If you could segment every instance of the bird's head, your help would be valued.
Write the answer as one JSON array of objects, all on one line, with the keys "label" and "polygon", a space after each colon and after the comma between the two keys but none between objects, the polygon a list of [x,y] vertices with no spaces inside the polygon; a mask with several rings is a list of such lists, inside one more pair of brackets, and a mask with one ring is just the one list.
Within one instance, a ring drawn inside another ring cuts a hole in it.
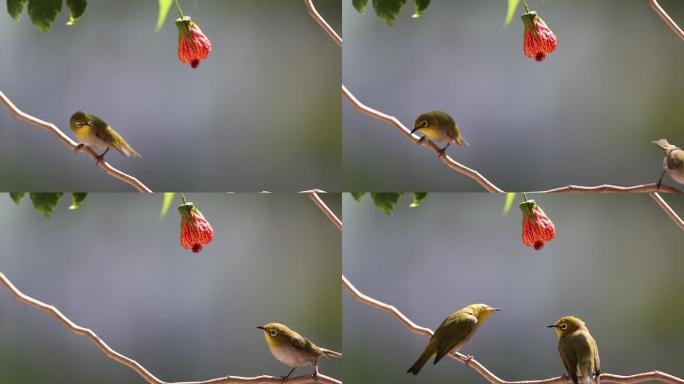
[{"label": "bird's head", "polygon": [[263,326],[259,326],[256,328],[263,330],[265,339],[270,347],[278,347],[287,343],[290,339],[290,334],[292,331],[286,326],[282,324],[278,323],[269,323]]},{"label": "bird's head", "polygon": [[81,128],[85,125],[88,125],[88,119],[86,115],[83,111],[78,111],[71,116],[70,121],[70,128],[73,130],[77,130]]},{"label": "bird's head", "polygon": [[584,322],[578,318],[573,316],[566,316],[559,319],[555,324],[547,326],[550,328],[554,328],[559,338],[560,337],[570,334],[580,329],[587,328]]},{"label": "bird's head", "polygon": [[479,323],[481,323],[489,317],[493,313],[502,309],[498,308],[494,308],[488,305],[484,304],[472,304],[465,308],[477,318]]},{"label": "bird's head", "polygon": [[667,139],[662,138],[656,141],[651,142],[659,147],[666,153],[673,149],[677,149],[679,148],[669,143]]}]

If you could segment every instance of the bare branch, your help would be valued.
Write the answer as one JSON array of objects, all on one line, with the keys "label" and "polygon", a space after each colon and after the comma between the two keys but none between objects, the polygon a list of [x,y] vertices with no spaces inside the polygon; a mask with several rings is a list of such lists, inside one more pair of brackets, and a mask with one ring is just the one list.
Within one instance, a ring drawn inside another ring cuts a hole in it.
[{"label": "bare branch", "polygon": [[[414,333],[429,337],[434,333],[429,329],[418,325],[413,322],[395,307],[372,298],[364,294],[355,287],[347,278],[343,276],[343,285],[355,300],[374,308],[387,313],[398,319],[407,329]],[[568,384],[573,382],[568,378],[558,377],[541,380],[519,381],[507,381],[499,378],[490,371],[483,365],[474,359],[470,359],[457,352],[455,353],[450,353],[449,357],[464,364],[478,373],[489,382],[493,384]],[[657,371],[625,376],[610,374],[601,374],[600,381],[605,383],[632,384],[654,381],[658,381],[673,384],[683,384],[684,380],[668,374]]]},{"label": "bare branch", "polygon": [[[22,111],[16,107],[2,91],[0,91],[0,100],[16,119],[20,120],[48,131],[58,138],[70,149],[75,150],[77,145],[71,138],[66,135],[54,124],[43,121]],[[140,181],[136,178],[121,171],[113,167],[105,161],[101,161],[96,163],[104,172],[113,177],[130,185],[141,192],[151,193],[152,191]],[[97,161],[97,155],[93,150],[85,146],[79,150]]]},{"label": "bare branch", "polygon": [[680,229],[684,230],[684,221],[677,214],[658,193],[650,193],[650,195],[653,199],[659,206],[668,216],[674,223],[678,225]]},{"label": "bare branch", "polygon": [[340,48],[342,45],[342,39],[326,21],[320,14],[315,7],[313,0],[304,0],[309,14]]},{"label": "bare branch", "polygon": [[342,222],[334,213],[325,203],[320,197],[315,189],[314,191],[306,192],[311,200],[324,214],[337,228],[337,229],[342,230]]},{"label": "bare branch", "polygon": [[677,24],[659,4],[657,0],[648,0],[651,7],[661,18],[668,26],[680,39],[684,40],[684,32]]},{"label": "bare branch", "polygon": [[[8,278],[0,271],[0,283],[5,286],[16,300],[39,310],[47,313],[59,321],[66,328],[73,333],[87,337],[108,357],[130,368],[143,378],[147,383],[154,384],[222,384],[245,383],[263,384],[274,383],[281,384],[285,383],[290,384],[298,384],[313,383],[314,381],[311,375],[305,375],[289,379],[285,381],[280,377],[267,376],[249,377],[230,376],[203,381],[181,382],[166,382],[161,380],[152,374],[136,361],[117,352],[101,339],[90,329],[82,327],[74,323],[69,319],[58,309],[54,306],[45,303],[26,295],[16,288]],[[318,382],[328,384],[341,384],[341,381],[335,379],[324,375],[318,374]]]},{"label": "bare branch", "polygon": [[597,192],[601,193],[624,192],[682,192],[677,189],[668,186],[662,185],[659,187],[654,183],[648,184],[630,186],[625,186],[627,187],[606,184],[595,186],[583,186],[571,185],[548,190],[535,192],[536,193],[547,193],[570,192],[576,193],[581,192]]}]

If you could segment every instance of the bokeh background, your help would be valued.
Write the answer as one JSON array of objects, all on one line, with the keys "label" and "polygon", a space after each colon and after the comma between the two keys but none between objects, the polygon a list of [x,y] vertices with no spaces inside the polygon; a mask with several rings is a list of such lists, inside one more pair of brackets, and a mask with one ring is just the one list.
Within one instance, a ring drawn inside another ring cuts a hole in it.
[{"label": "bokeh background", "polygon": [[[186,190],[189,185],[200,191],[297,191],[315,187],[327,190],[341,190],[341,108],[340,103],[341,51],[309,16],[302,0],[180,0],[186,14],[192,16],[211,40],[215,51],[195,70],[177,61],[176,11],[173,7],[161,32],[154,33],[158,10],[157,0],[90,1],[83,18],[74,26],[66,27],[67,16],[64,9],[48,34],[34,29],[25,10],[19,22],[13,21],[4,8],[0,13],[0,88],[21,110],[57,125],[69,135],[68,120],[73,112],[83,109],[106,119],[144,158],[131,160],[115,152],[106,157],[113,165],[141,179],[153,190]],[[90,159],[71,153],[50,134],[16,120],[2,107],[0,119],[0,190],[40,190],[131,191],[131,187],[103,174]],[[337,31],[341,25],[340,0],[317,0],[315,5]]]},{"label": "bokeh background", "polygon": [[[365,104],[394,116],[411,127],[419,113],[439,108],[454,115],[471,147],[449,148],[448,155],[476,169],[505,190],[541,190],[569,184],[592,185],[607,183],[628,185],[655,182],[661,169],[662,152],[649,141],[665,137],[683,147],[684,143],[682,93],[684,86],[684,44],[643,0],[530,0],[528,5],[537,10],[558,37],[560,47],[541,64],[527,58],[522,51],[523,27],[519,17],[522,5],[508,29],[502,26],[507,7],[505,0],[435,0],[420,19],[411,19],[413,8],[409,2],[393,27],[379,21],[370,5],[363,16],[352,7],[351,0],[343,0],[344,51],[343,56],[343,83]],[[343,184],[346,191],[375,190],[481,191],[477,183],[442,166],[431,151],[418,148],[386,125],[356,112],[345,99],[343,103]],[[684,2],[673,0],[659,1],[675,20],[684,20]]]},{"label": "bokeh background", "polygon": [[[67,200],[62,202],[49,220],[36,213],[26,200],[22,206],[15,205],[6,194],[0,195],[0,241],[4,246],[0,256],[0,270],[23,292],[56,307],[77,324],[91,328],[116,351],[135,359],[159,378],[169,381],[203,380],[228,375],[284,375],[290,370],[271,356],[261,333],[255,327],[270,321],[282,321],[323,347],[341,350],[340,246],[341,234],[303,194],[189,194],[216,230],[215,240],[198,254],[182,249],[178,243],[179,219],[174,208],[164,220],[159,219],[162,195],[121,194],[90,194],[80,209],[69,212]],[[71,333],[50,316],[18,302],[3,287],[0,291],[0,383],[145,383],[136,373],[104,356],[88,339]],[[324,360],[320,372],[341,378],[342,361]],[[325,201],[340,214],[340,195],[324,195]],[[304,368],[294,373],[307,375],[313,370]]]},{"label": "bokeh background", "polygon": [[[344,194],[343,271],[355,286],[370,296],[393,305],[418,324],[435,329],[447,315],[468,304],[480,302],[503,308],[502,312],[494,314],[460,352],[472,355],[501,378],[509,380],[540,379],[559,375],[564,371],[557,352],[557,339],[554,332],[545,327],[564,315],[573,314],[584,320],[598,343],[604,372],[627,374],[659,370],[681,377],[684,373],[681,357],[684,353],[684,309],[681,304],[684,285],[682,278],[684,238],[681,231],[647,195],[622,195],[574,194],[534,196],[557,226],[557,238],[538,252],[521,244],[521,214],[516,206],[503,218],[504,197],[486,194],[438,194],[429,194],[420,208],[409,208],[410,199],[405,196],[392,216],[377,212],[368,199],[361,204]],[[387,314],[354,301],[345,290],[343,294],[343,326],[345,380],[354,383],[426,383],[485,382],[476,372],[446,358],[434,367],[430,362],[416,378],[405,373],[422,351],[429,339],[411,333],[399,322]],[[684,213],[684,197],[665,196],[675,210]]]}]

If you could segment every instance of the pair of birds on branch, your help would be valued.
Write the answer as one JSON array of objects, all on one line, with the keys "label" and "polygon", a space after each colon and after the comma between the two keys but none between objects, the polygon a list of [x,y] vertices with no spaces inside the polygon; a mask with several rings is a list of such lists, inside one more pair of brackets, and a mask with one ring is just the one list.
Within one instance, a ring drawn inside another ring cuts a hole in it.
[{"label": "pair of birds on branch", "polygon": [[[411,135],[418,131],[424,135],[416,142],[420,144],[424,142],[426,138],[434,142],[447,142],[446,146],[438,150],[439,157],[444,156],[446,150],[453,141],[459,145],[469,146],[469,144],[462,136],[459,127],[448,113],[441,111],[431,111],[422,114],[417,118],[414,124],[414,128],[410,131]],[[664,174],[666,173],[675,181],[680,184],[684,184],[684,150],[676,146],[671,144],[665,139],[662,139],[651,142],[661,148],[665,153],[665,157],[663,161],[663,171],[657,183],[657,187],[660,188]]]},{"label": "pair of birds on branch", "polygon": [[[600,375],[600,363],[597,345],[583,321],[573,316],[567,316],[560,319],[548,328],[554,328],[558,337],[558,349],[562,363],[574,384],[578,384],[579,380],[584,384],[597,383]],[[472,304],[457,311],[448,316],[435,331],[424,351],[413,365],[406,371],[416,376],[429,359],[434,358],[433,364],[435,364],[448,354],[459,351],[490,315],[500,309],[491,307],[485,304]],[[473,358],[469,356],[466,364]]]}]

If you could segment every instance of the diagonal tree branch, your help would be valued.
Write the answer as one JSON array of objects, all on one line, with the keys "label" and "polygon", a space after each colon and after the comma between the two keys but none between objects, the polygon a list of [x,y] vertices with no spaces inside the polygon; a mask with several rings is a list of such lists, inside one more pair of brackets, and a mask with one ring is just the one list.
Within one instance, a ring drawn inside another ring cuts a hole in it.
[{"label": "diagonal tree branch", "polygon": [[[148,383],[153,384],[235,384],[242,383],[265,384],[306,384],[315,382],[311,375],[306,375],[284,380],[280,377],[269,376],[265,375],[254,377],[229,376],[203,381],[179,382],[166,382],[156,377],[135,360],[115,351],[105,342],[101,339],[90,329],[77,325],[68,318],[57,308],[26,295],[16,288],[4,274],[0,271],[0,282],[12,295],[16,300],[39,310],[47,313],[56,319],[71,332],[88,338],[108,357],[115,361],[132,369]],[[327,384],[342,384],[338,379],[319,374],[316,382]]]},{"label": "diagonal tree branch", "polygon": [[306,192],[311,200],[324,214],[337,228],[338,230],[342,231],[342,222],[334,213],[325,203],[320,197],[317,192],[319,191],[312,191]]},{"label": "diagonal tree branch", "polygon": [[342,39],[338,33],[334,30],[320,14],[317,10],[312,0],[304,0],[309,14],[319,25],[330,38],[340,47],[342,46]]},{"label": "diagonal tree branch", "polygon": [[665,201],[658,193],[650,193],[650,195],[653,199],[659,206],[668,216],[674,223],[678,225],[680,229],[684,230],[684,221],[677,214]]},{"label": "diagonal tree branch", "polygon": [[661,18],[667,25],[680,39],[684,40],[684,32],[677,24],[669,15],[659,4],[657,0],[647,0],[652,8]]},{"label": "diagonal tree branch", "polygon": [[[407,317],[395,307],[372,298],[364,294],[360,291],[347,279],[343,275],[343,285],[351,295],[353,299],[374,308],[387,313],[398,319],[407,329],[414,333],[429,337],[434,333],[429,329],[415,324]],[[573,382],[568,378],[558,377],[541,380],[511,381],[502,380],[480,363],[474,359],[470,359],[461,353],[449,353],[449,357],[464,364],[478,373],[489,382],[493,384],[569,384]],[[625,376],[605,373],[600,375],[600,381],[604,383],[632,384],[641,383],[652,381],[657,381],[670,384],[683,384],[684,380],[666,373],[655,371]]]},{"label": "diagonal tree branch", "polygon": [[[46,130],[54,135],[68,147],[74,150],[78,144],[65,134],[55,125],[37,118],[26,113],[17,108],[4,93],[0,90],[0,100],[16,119],[23,121],[27,123]],[[121,171],[113,167],[105,161],[97,162],[98,167],[107,174],[130,185],[134,188],[141,192],[151,193],[152,191],[140,181],[136,178]],[[93,150],[86,146],[79,150],[97,161],[97,155]]]}]

